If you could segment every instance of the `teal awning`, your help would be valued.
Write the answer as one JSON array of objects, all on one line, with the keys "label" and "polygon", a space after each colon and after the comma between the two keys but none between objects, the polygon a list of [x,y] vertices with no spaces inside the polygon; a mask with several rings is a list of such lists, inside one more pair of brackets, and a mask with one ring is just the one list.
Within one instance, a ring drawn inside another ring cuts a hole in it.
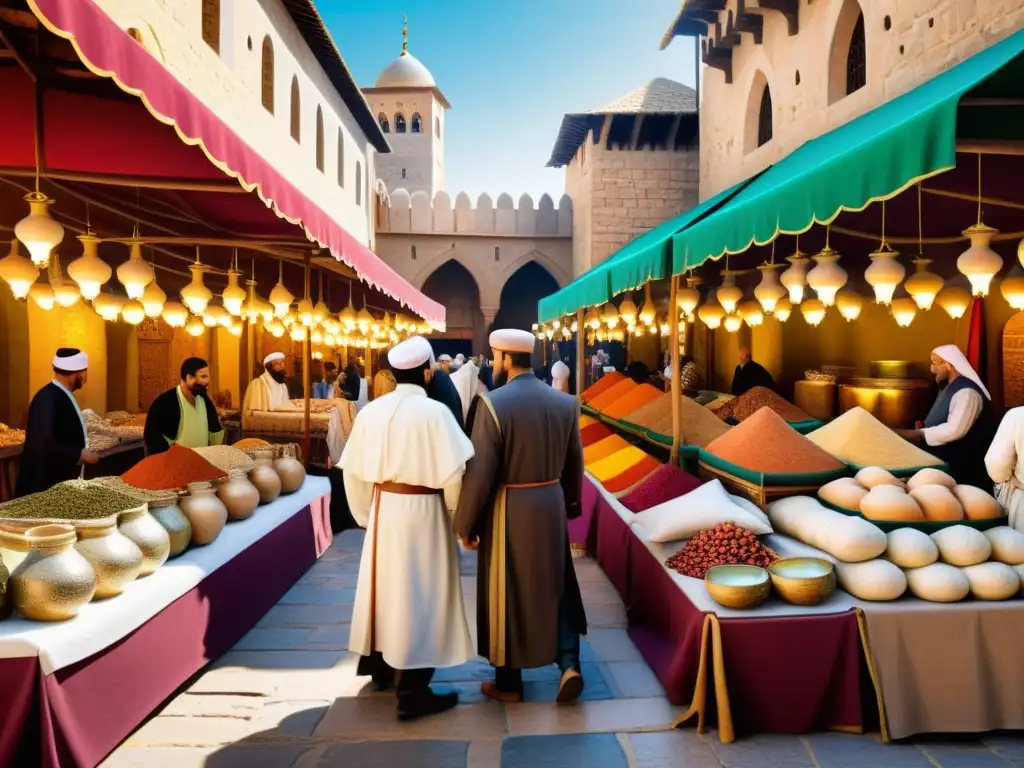
[{"label": "teal awning", "polygon": [[[957,112],[961,97],[1014,61],[1024,64],[1024,33],[1023,29],[909,92],[834,130],[810,141],[756,177],[717,212],[673,236],[673,275],[712,259],[771,242],[778,233],[798,234],[817,224],[829,223],[842,211],[860,211],[873,202],[893,196],[921,180],[956,166]],[[1006,78],[1006,88],[1017,96],[1024,92],[1024,82],[1016,71]]]}]

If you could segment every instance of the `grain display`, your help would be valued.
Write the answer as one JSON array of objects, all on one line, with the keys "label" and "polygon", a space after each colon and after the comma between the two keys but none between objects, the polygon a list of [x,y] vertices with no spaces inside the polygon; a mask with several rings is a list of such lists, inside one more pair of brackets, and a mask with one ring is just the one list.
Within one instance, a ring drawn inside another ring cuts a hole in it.
[{"label": "grain display", "polygon": [[43,492],[27,495],[0,505],[0,518],[35,519],[92,520],[111,516],[140,506],[140,499],[91,481],[73,480],[60,483]]},{"label": "grain display", "polygon": [[595,398],[621,381],[625,380],[625,376],[618,372],[613,372],[604,375],[582,393],[582,398],[585,403],[589,403]]},{"label": "grain display", "polygon": [[759,386],[751,389],[747,392],[730,400],[716,410],[718,417],[724,420],[733,419],[741,423],[765,407],[769,408],[787,422],[799,422],[811,420],[810,416],[799,408],[768,388]]},{"label": "grain display", "polygon": [[771,408],[763,407],[755,414],[707,445],[706,452],[738,467],[752,471],[769,474],[787,474],[824,472],[842,469],[842,463],[798,433]]},{"label": "grain display", "polygon": [[711,529],[702,531],[685,544],[681,549],[666,561],[666,565],[684,575],[703,579],[708,569],[716,565],[729,564],[746,564],[766,568],[777,559],[773,552],[760,543],[751,531],[731,523],[724,523]]},{"label": "grain display", "polygon": [[226,476],[226,472],[218,468],[193,450],[174,444],[165,452],[148,456],[125,473],[121,477],[127,484],[147,490],[168,490],[183,489],[191,482],[209,482]]},{"label": "grain display", "polygon": [[808,434],[808,439],[832,455],[854,466],[862,467],[870,465],[892,470],[941,466],[943,461],[905,440],[863,408],[855,406],[828,424]]},{"label": "grain display", "polygon": [[246,453],[233,446],[211,446],[193,449],[200,455],[216,467],[227,473],[234,470],[250,471],[255,465],[255,461]]},{"label": "grain display", "polygon": [[622,419],[636,410],[661,397],[665,393],[650,384],[645,383],[637,386],[605,408],[604,413],[608,418]]}]

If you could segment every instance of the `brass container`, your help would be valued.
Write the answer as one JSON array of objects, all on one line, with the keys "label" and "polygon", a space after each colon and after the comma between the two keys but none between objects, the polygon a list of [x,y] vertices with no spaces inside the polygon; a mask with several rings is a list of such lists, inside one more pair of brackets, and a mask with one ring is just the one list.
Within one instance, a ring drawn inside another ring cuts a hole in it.
[{"label": "brass container", "polygon": [[227,519],[232,522],[246,519],[252,515],[260,503],[260,492],[249,480],[244,470],[231,470],[227,479],[218,486],[216,493],[217,497],[222,501],[227,510]]},{"label": "brass container", "polygon": [[903,379],[914,377],[915,373],[913,364],[908,361],[890,360],[878,360],[870,362],[870,366],[871,376],[876,378],[893,379]]},{"label": "brass container", "polygon": [[839,386],[839,412],[843,413],[858,406],[866,410],[889,427],[895,429],[913,427],[916,421],[925,419],[934,399],[933,389],[928,381],[921,379],[854,379],[850,383]]},{"label": "brass container", "polygon": [[192,544],[198,546],[206,545],[215,540],[226,524],[228,515],[225,505],[217,496],[212,484],[205,482],[188,484],[188,494],[180,499],[179,506],[191,524],[192,532]]},{"label": "brass container", "polygon": [[190,544],[192,535],[192,528],[189,520],[183,513],[178,505],[178,500],[176,496],[170,496],[165,499],[148,503],[150,514],[167,533],[169,538],[169,557],[173,558],[184,552]]},{"label": "brass container", "polygon": [[259,491],[261,504],[271,503],[278,498],[282,489],[281,479],[272,465],[272,451],[258,451],[254,453],[255,466],[249,473],[249,478],[252,483]]},{"label": "brass container", "polygon": [[97,577],[88,560],[74,548],[76,534],[73,525],[49,524],[29,529],[24,535],[31,550],[10,576],[8,585],[15,609],[26,618],[37,621],[62,621],[73,618],[93,597],[97,586]]},{"label": "brass container", "polygon": [[92,526],[82,526],[77,529],[78,541],[73,547],[90,563],[96,575],[97,584],[94,599],[101,599],[115,596],[121,593],[127,585],[138,577],[143,563],[143,553],[137,545],[118,530],[116,520],[111,519]]},{"label": "brass container", "polygon": [[11,574],[27,556],[30,550],[30,546],[22,530],[7,529],[0,527],[0,558]]},{"label": "brass container", "polygon": [[170,551],[170,539],[168,533],[148,511],[148,506],[144,504],[140,507],[125,511],[120,514],[118,526],[120,532],[136,544],[143,553],[143,561],[138,577],[144,577],[154,572],[168,559]]},{"label": "brass container", "polygon": [[726,607],[736,609],[750,609],[759,606],[767,597],[771,589],[771,583],[768,572],[759,567],[745,564],[728,564],[715,566],[707,570],[705,577],[705,584],[709,595],[718,603]]},{"label": "brass container", "polygon": [[281,479],[282,493],[293,493],[301,487],[306,477],[306,471],[303,465],[296,459],[294,451],[291,447],[285,447],[282,456],[273,461],[273,467]]},{"label": "brass container", "polygon": [[817,605],[827,599],[836,589],[836,574],[832,563],[824,559],[808,557],[797,557],[778,560],[768,568],[773,588],[785,602],[796,605],[809,606]]},{"label": "brass container", "polygon": [[836,414],[836,399],[837,385],[833,382],[817,380],[795,381],[794,388],[794,404],[813,418],[823,421],[828,421],[834,418]]}]

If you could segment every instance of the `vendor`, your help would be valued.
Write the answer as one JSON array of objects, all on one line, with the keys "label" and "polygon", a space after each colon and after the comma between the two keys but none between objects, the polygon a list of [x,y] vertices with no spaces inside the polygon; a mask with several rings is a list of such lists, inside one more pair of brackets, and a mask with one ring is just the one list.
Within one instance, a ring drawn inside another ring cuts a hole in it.
[{"label": "vendor", "polygon": [[147,454],[151,455],[164,452],[174,443],[189,448],[196,448],[222,444],[225,434],[215,406],[207,394],[211,378],[208,363],[200,357],[190,357],[183,362],[180,369],[180,380],[178,385],[158,396],[153,402],[147,414],[144,431],[144,441]]},{"label": "vendor", "polygon": [[744,347],[739,350],[739,363],[735,370],[731,391],[731,395],[738,396],[744,394],[755,387],[764,387],[771,390],[775,390],[776,384],[771,374],[760,364],[752,360],[750,348]]},{"label": "vendor", "polygon": [[320,381],[314,382],[311,395],[313,399],[324,399],[326,400],[335,399],[335,383],[338,377],[337,368],[335,362],[327,361],[322,365],[322,376]]},{"label": "vendor", "polygon": [[290,399],[286,380],[284,360],[286,356],[280,352],[272,352],[264,358],[264,373],[252,381],[246,390],[243,401],[243,412],[258,411],[296,410]]},{"label": "vendor", "polygon": [[1019,531],[1024,532],[1024,407],[1018,407],[1007,411],[985,456],[985,463],[989,476],[995,485],[995,497],[1007,511],[1009,516],[1009,525]]},{"label": "vendor", "polygon": [[950,475],[959,483],[988,489],[991,485],[985,464],[985,456],[995,433],[995,423],[990,404],[990,394],[965,356],[956,345],[944,345],[932,351],[930,369],[942,389],[921,427],[913,430],[898,430],[899,434],[913,443],[924,443],[928,451],[948,464]]}]

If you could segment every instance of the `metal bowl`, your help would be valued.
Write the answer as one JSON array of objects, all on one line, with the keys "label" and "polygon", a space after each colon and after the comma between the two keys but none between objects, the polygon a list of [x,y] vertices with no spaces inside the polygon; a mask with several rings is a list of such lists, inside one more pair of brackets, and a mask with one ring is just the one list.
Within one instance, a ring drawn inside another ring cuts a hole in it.
[{"label": "metal bowl", "polygon": [[705,583],[709,595],[718,603],[726,607],[736,609],[750,609],[758,606],[765,600],[771,589],[769,574],[763,568],[742,564],[715,565],[706,572]]},{"label": "metal bowl", "polygon": [[772,585],[781,598],[787,603],[805,606],[817,605],[827,599],[836,589],[836,574],[832,563],[824,559],[807,557],[779,559],[768,568]]}]

